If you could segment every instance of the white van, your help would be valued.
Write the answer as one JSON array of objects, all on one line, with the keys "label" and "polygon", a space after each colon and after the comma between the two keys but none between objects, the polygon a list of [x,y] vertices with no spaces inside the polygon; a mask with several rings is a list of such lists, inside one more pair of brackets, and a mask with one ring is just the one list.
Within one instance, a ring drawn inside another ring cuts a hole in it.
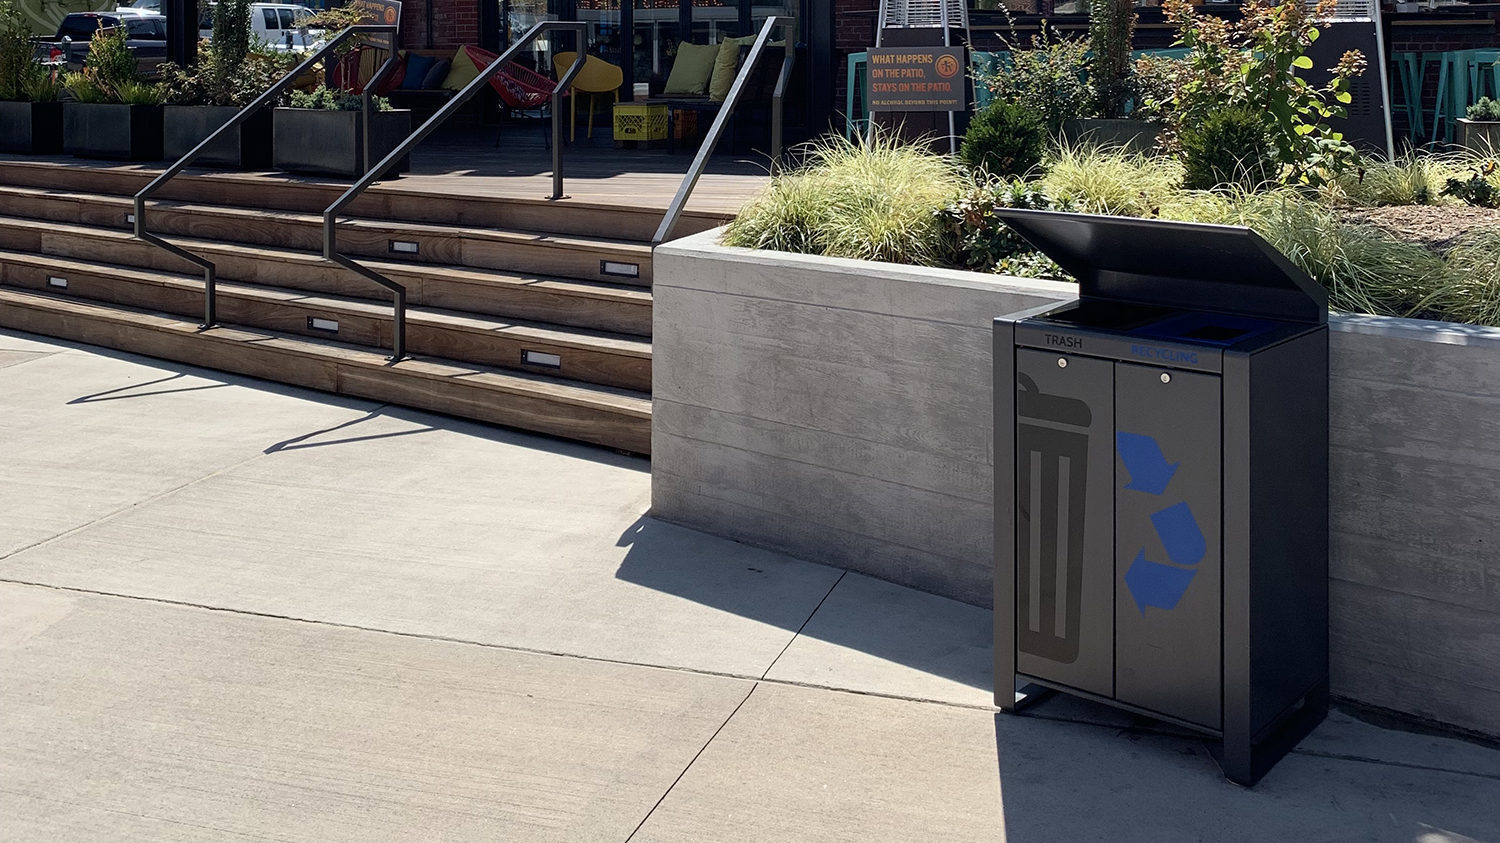
[{"label": "white van", "polygon": [[[252,38],[257,38],[275,49],[297,52],[306,52],[322,46],[324,34],[322,30],[303,30],[299,23],[315,13],[309,7],[295,4],[253,3],[249,6]],[[200,6],[199,29],[200,38],[212,39],[213,3],[205,3]],[[139,0],[130,7],[122,7],[120,12],[160,11],[162,0]]]}]

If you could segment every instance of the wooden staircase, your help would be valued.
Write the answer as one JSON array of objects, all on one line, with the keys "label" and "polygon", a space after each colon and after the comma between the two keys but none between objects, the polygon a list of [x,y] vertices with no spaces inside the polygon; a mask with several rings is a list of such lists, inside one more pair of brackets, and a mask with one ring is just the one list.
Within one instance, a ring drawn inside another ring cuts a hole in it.
[{"label": "wooden staircase", "polygon": [[[197,267],[131,236],[131,196],[155,175],[146,169],[0,157],[0,327],[29,331],[307,387],[425,409],[646,454],[650,449],[651,319],[651,234],[662,212],[640,208],[433,194],[382,184],[360,198],[340,225],[340,249],[408,288],[407,360],[387,361],[394,325],[388,292],[321,258],[321,211],[342,192],[343,185],[242,174],[183,175],[169,184],[148,212],[149,229],[217,263],[219,327],[200,329],[204,283]],[[700,214],[683,219],[682,233],[716,226],[722,218]]]}]

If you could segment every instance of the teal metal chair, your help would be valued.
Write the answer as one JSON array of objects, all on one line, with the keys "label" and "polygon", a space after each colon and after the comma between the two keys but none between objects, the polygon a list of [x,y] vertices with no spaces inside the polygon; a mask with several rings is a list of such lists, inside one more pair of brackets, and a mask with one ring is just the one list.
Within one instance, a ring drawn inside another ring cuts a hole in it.
[{"label": "teal metal chair", "polygon": [[975,80],[974,89],[974,107],[977,112],[988,106],[993,99],[993,95],[987,87],[979,83],[980,79],[994,75],[1000,71],[1011,67],[1012,55],[1007,51],[972,51],[970,55],[970,65],[971,77]]},{"label": "teal metal chair", "polygon": [[1468,106],[1478,99],[1484,80],[1481,74],[1481,67],[1500,61],[1500,50],[1465,50],[1423,54],[1423,67],[1430,61],[1436,61],[1439,67],[1437,99],[1434,111],[1431,139],[1435,143],[1440,137],[1444,143],[1451,142],[1453,120],[1463,115]]},{"label": "teal metal chair", "polygon": [[1422,92],[1425,75],[1425,66],[1422,52],[1399,52],[1391,54],[1390,61],[1394,70],[1398,88],[1402,97],[1402,108],[1407,118],[1409,142],[1415,147],[1425,135],[1425,117],[1422,105]]}]

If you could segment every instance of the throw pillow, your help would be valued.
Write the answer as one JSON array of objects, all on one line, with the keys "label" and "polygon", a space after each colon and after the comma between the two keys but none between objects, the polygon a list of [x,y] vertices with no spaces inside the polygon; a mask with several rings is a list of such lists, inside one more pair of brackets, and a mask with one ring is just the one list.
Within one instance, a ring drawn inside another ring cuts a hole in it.
[{"label": "throw pillow", "polygon": [[663,95],[701,95],[705,93],[720,48],[716,45],[700,45],[689,43],[680,43],[678,47],[676,57],[663,90]]},{"label": "throw pillow", "polygon": [[479,75],[481,69],[474,61],[465,48],[460,47],[454,55],[449,73],[441,84],[442,88],[455,91],[460,90]]},{"label": "throw pillow", "polygon": [[450,71],[452,62],[448,59],[438,59],[423,78],[420,88],[424,90],[437,90],[441,88],[443,83]]},{"label": "throw pillow", "polygon": [[406,72],[400,87],[404,89],[420,89],[427,74],[436,63],[436,59],[432,57],[409,53],[406,58]]},{"label": "throw pillow", "polygon": [[738,68],[740,47],[753,45],[756,35],[742,37],[726,38],[720,42],[708,89],[710,101],[723,102],[733,84]]}]

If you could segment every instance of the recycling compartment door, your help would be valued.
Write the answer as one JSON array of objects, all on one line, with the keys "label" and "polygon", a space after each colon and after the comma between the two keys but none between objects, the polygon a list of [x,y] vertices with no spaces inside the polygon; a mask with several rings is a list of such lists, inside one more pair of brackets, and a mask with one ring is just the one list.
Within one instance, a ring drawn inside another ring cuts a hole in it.
[{"label": "recycling compartment door", "polygon": [[1116,697],[1121,701],[1209,728],[1221,729],[1221,382],[1217,376],[1120,363],[1115,365],[1115,531],[1116,595],[1115,619]]},{"label": "recycling compartment door", "polygon": [[1017,670],[1026,674],[1104,696],[1113,696],[1113,533],[1111,523],[1113,478],[1113,362],[1092,358],[1020,349],[1016,353],[1016,502],[1016,614]]}]

